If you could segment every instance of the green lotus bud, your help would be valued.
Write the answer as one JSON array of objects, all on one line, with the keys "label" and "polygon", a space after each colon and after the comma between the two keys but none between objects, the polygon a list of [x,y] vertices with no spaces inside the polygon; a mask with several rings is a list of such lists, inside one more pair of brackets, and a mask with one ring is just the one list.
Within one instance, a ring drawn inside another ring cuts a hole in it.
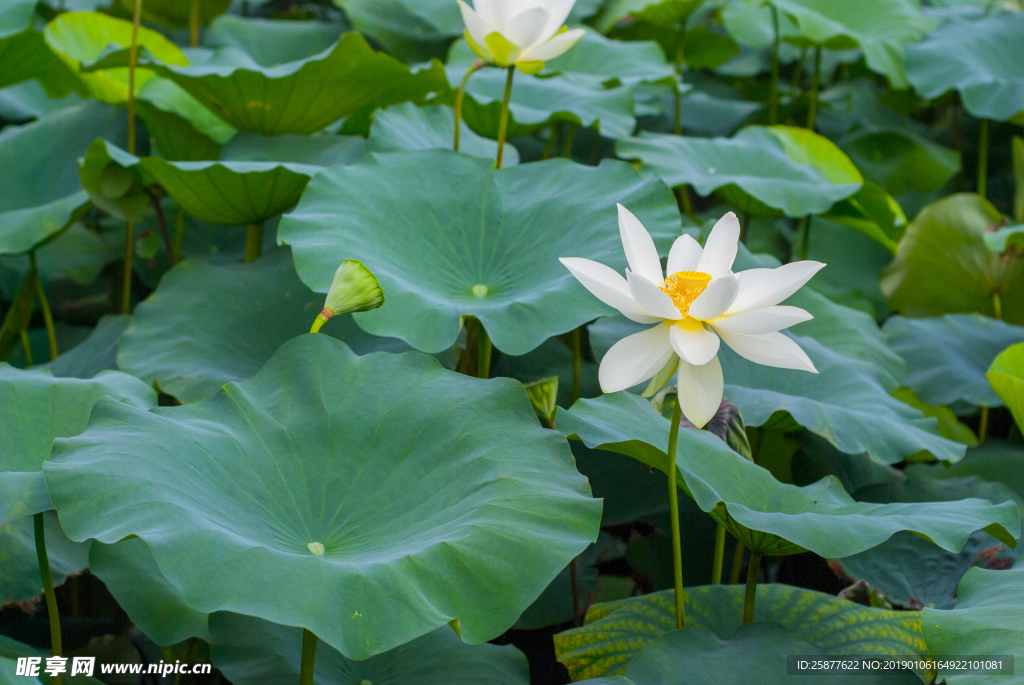
[{"label": "green lotus bud", "polygon": [[529,383],[524,386],[535,411],[539,418],[550,428],[554,428],[554,415],[557,410],[558,376],[551,376]]},{"label": "green lotus bud", "polygon": [[381,306],[385,299],[383,292],[375,276],[358,260],[348,259],[341,264],[336,271],[322,311],[317,317],[311,329],[312,334],[318,332],[324,323],[337,315],[370,310]]}]

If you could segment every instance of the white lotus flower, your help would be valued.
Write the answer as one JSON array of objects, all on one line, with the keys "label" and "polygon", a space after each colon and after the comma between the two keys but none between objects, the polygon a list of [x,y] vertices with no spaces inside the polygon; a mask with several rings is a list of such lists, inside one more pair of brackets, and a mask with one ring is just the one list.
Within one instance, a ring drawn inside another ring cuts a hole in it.
[{"label": "white lotus flower", "polygon": [[639,220],[622,205],[618,205],[620,234],[629,267],[624,278],[606,265],[582,258],[559,259],[591,293],[635,322],[658,325],[620,340],[604,355],[598,375],[603,393],[618,392],[653,378],[644,396],[657,392],[678,369],[679,398],[685,418],[701,428],[716,414],[723,396],[723,372],[717,356],[721,340],[747,360],[766,365],[818,373],[806,353],[781,330],[814,317],[801,308],[778,305],[802,287],[824,264],[813,261],[794,262],[775,268],[757,268],[734,274],[731,269],[737,253],[741,226],[732,211],[717,221],[703,248],[688,234],[677,239],[670,250],[665,277],[653,240]]},{"label": "white lotus flower", "polygon": [[515,66],[525,74],[534,74],[543,69],[544,62],[559,56],[572,47],[586,32],[582,29],[567,30],[564,23],[577,0],[474,0],[475,9],[462,0],[458,1],[466,27],[465,36],[472,49],[483,61],[501,67]]}]

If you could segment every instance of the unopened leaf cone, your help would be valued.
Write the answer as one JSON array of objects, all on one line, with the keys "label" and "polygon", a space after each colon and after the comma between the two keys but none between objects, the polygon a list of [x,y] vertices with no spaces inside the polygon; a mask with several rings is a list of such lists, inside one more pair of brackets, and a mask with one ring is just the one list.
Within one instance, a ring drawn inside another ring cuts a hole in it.
[{"label": "unopened leaf cone", "polygon": [[515,66],[523,73],[534,74],[542,70],[545,61],[556,58],[571,48],[586,32],[582,29],[568,30],[564,23],[577,0],[474,0],[472,8],[462,0],[458,0],[465,26],[465,36],[471,48],[484,62],[501,67]]},{"label": "unopened leaf cone", "polygon": [[318,315],[311,329],[312,334],[318,332],[325,322],[338,315],[366,311],[380,307],[384,303],[385,297],[377,278],[358,260],[348,259],[341,264],[336,271],[326,298],[323,311]]},{"label": "unopened leaf cone", "polygon": [[616,342],[602,360],[598,377],[603,392],[610,393],[624,390],[652,378],[644,396],[654,395],[678,369],[679,401],[687,420],[702,428],[720,408],[724,387],[723,372],[717,355],[722,341],[744,358],[763,365],[816,372],[808,355],[781,330],[814,317],[801,308],[778,305],[802,287],[824,264],[814,261],[797,261],[773,269],[757,268],[733,274],[732,267],[737,253],[740,228],[736,215],[730,211],[715,224],[703,247],[689,235],[678,237],[671,248],[665,275],[653,240],[639,220],[622,205],[618,205],[620,235],[629,267],[624,278],[606,265],[582,258],[559,259],[591,293],[633,321],[654,326]]}]

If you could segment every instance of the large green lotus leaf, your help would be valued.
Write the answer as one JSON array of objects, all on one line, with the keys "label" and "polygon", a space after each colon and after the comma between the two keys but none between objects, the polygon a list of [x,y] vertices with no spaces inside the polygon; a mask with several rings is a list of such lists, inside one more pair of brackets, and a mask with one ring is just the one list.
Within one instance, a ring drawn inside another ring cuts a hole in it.
[{"label": "large green lotus leaf", "polygon": [[57,377],[67,377],[83,379],[91,379],[102,371],[117,369],[116,356],[119,338],[130,323],[131,317],[127,315],[110,315],[102,317],[97,325],[84,341],[64,352],[43,367]]},{"label": "large green lotus leaf", "polygon": [[237,135],[222,148],[220,156],[221,161],[242,162],[284,162],[322,167],[354,163],[364,155],[366,148],[366,140],[360,136],[354,136],[327,134],[304,136],[285,134],[267,138],[254,133],[244,132]]},{"label": "large green lotus leaf", "polygon": [[568,562],[597,538],[601,507],[576,469],[562,435],[540,427],[523,388],[512,380],[475,380],[443,369],[437,362],[419,353],[355,355],[345,344],[325,335],[306,335],[283,345],[256,376],[243,384],[228,383],[216,396],[196,404],[144,411],[110,400],[96,404],[90,428],[78,438],[55,441],[54,458],[45,469],[49,491],[69,535],[76,540],[94,538],[107,545],[134,534],[148,543],[165,578],[200,612],[231,611],[308,629],[349,658],[363,659],[393,648],[459,618],[463,638],[471,644],[492,639],[504,632]]},{"label": "large green lotus leaf", "polygon": [[949,467],[938,465],[915,464],[907,469],[906,473],[914,477],[924,477],[933,479],[944,478],[959,478],[975,476],[987,481],[1001,483],[1007,486],[1020,498],[1024,500],[1024,469],[1019,468],[1024,455],[1024,448],[1017,444],[1002,440],[989,438],[984,444],[968,449],[966,457],[959,462]]},{"label": "large green lotus leaf", "polygon": [[[1017,660],[1024,659],[1024,623],[1020,619],[1024,606],[1024,563],[1019,562],[1010,570],[970,569],[960,583],[957,595],[957,608],[946,611],[925,608],[921,619],[925,640],[931,653],[942,655],[1012,655]],[[1024,675],[1018,668],[1017,675],[1010,676],[952,674],[940,671],[938,677],[950,685],[1019,685],[1024,682]]]},{"label": "large green lotus leaf", "polygon": [[925,16],[914,2],[888,2],[884,0],[867,0],[856,5],[828,0],[770,0],[774,6],[791,17],[797,26],[798,36],[786,36],[787,40],[802,47],[812,45],[841,50],[859,47],[863,53],[868,67],[877,73],[885,75],[894,89],[909,88],[904,60],[904,53],[908,45],[918,42],[938,25],[936,20]]},{"label": "large green lotus leaf", "polygon": [[873,181],[865,181],[860,190],[853,195],[837,203],[825,216],[828,220],[857,229],[885,247],[893,255],[897,252],[898,242],[905,232],[908,220],[901,206],[883,188]]},{"label": "large green lotus leaf", "polygon": [[[187,259],[165,274],[155,292],[136,307],[132,323],[120,338],[117,359],[120,368],[150,383],[156,383],[161,391],[189,404],[212,396],[227,382],[251,379],[283,343],[307,332],[324,305],[324,296],[313,292],[300,281],[293,267],[291,249],[275,249],[251,264],[214,264],[198,259]],[[376,351],[402,352],[409,348],[399,341],[366,335],[349,317],[338,317],[323,328],[324,333],[339,338],[360,354]],[[203,298],[195,298],[197,292],[205,293]]]},{"label": "large green lotus leaf", "polygon": [[[828,140],[810,132],[803,134],[801,140],[787,135],[785,140],[768,127],[747,126],[731,138],[697,138],[642,132],[640,136],[618,141],[615,150],[620,157],[641,160],[645,166],[672,186],[691,184],[699,195],[705,196],[717,190],[723,192],[728,200],[743,205],[759,214],[783,213],[793,217],[824,213],[837,202],[857,192],[863,180],[843,153]],[[757,202],[744,203],[744,196]]]},{"label": "large green lotus leaf", "polygon": [[[955,503],[881,504],[855,502],[833,476],[804,487],[782,484],[765,469],[740,456],[719,439],[704,431],[680,430],[677,452],[677,482],[696,502],[701,509],[716,518],[749,548],[771,555],[785,555],[808,550],[829,558],[845,557],[876,546],[900,530],[914,531],[950,551],[959,551],[973,532],[982,528],[1013,548],[1021,528],[1017,508],[1012,502],[994,505],[974,498]],[[586,446],[624,454],[666,472],[670,421],[656,413],[647,401],[628,393],[617,393],[592,400],[581,400],[572,409],[558,412],[559,431],[582,440]],[[735,389],[726,387],[726,393],[735,403]]]},{"label": "large green lotus leaf", "polygon": [[911,388],[923,402],[935,405],[948,405],[961,401],[980,406],[1001,406],[1002,402],[985,377],[994,359],[1008,346],[1024,341],[1024,327],[1016,326],[978,314],[948,314],[943,316],[917,319],[894,316],[885,323],[883,329],[893,350],[907,361],[907,374],[902,383]]},{"label": "large green lotus leaf", "polygon": [[[35,598],[43,594],[35,542],[33,517],[26,516],[0,526],[0,604]],[[44,515],[45,535],[50,566],[55,587],[63,584],[68,575],[79,573],[88,566],[89,545],[71,541],[65,534],[55,513],[47,511]]]},{"label": "large green lotus leaf", "polygon": [[156,397],[153,390],[137,379],[119,372],[105,372],[90,380],[58,378],[43,370],[20,370],[0,362],[0,402],[5,408],[0,417],[0,524],[52,508],[41,477],[41,466],[49,457],[54,438],[77,435],[85,429],[92,407],[101,397],[108,396],[136,407],[147,408],[155,405]]},{"label": "large green lotus leaf", "polygon": [[[157,23],[173,28],[186,28],[190,26],[190,20],[192,0],[186,2],[182,0],[146,0],[142,6],[142,17],[144,21]],[[199,4],[200,24],[204,25],[208,24],[217,17],[229,9],[232,0],[198,0]],[[130,13],[134,11],[135,4],[133,0],[117,0],[117,7],[124,13]]]},{"label": "large green lotus leaf", "polygon": [[312,181],[298,207],[281,221],[277,240],[293,246],[298,274],[314,290],[326,293],[338,264],[347,257],[361,260],[379,279],[388,300],[380,309],[355,315],[360,327],[374,335],[399,337],[420,351],[439,352],[452,346],[459,332],[461,316],[478,316],[498,350],[514,355],[525,354],[552,336],[564,333],[610,311],[580,286],[557,260],[564,256],[586,257],[619,269],[625,268],[614,208],[618,201],[635,213],[664,250],[682,229],[673,194],[658,179],[644,179],[627,164],[606,159],[597,167],[582,166],[563,159],[495,170],[492,162],[446,150],[370,154],[358,164],[324,170]]},{"label": "large green lotus leaf", "polygon": [[47,114],[81,104],[83,99],[74,94],[58,99],[51,98],[37,81],[26,81],[18,84],[0,89],[0,116],[9,123],[26,123],[31,120],[38,119]]},{"label": "large green lotus leaf", "polygon": [[148,545],[140,539],[132,538],[108,545],[93,541],[89,553],[89,566],[91,573],[101,580],[134,624],[149,638],[160,646],[170,646],[196,636],[209,642],[208,615],[189,606],[179,590],[170,584],[162,574]]},{"label": "large green lotus leaf", "polygon": [[[197,145],[194,141],[200,136],[207,138],[220,146],[233,138],[238,131],[215,115],[191,95],[171,80],[154,76],[146,80],[137,90],[137,110],[161,151],[170,151],[177,141],[169,141],[162,128],[171,128],[167,121],[175,116],[194,131],[188,136],[190,145]],[[171,132],[180,135],[184,126],[180,126]]]},{"label": "large green lotus leaf", "polygon": [[[890,348],[885,335],[872,318],[865,313],[837,303],[810,288],[803,288],[785,300],[786,304],[802,308],[813,315],[813,319],[788,329],[801,336],[809,336],[834,352],[849,358],[868,362],[880,371],[879,378],[886,391],[891,392],[897,388],[906,373],[906,362]],[[734,267],[738,271],[754,268],[777,268],[781,263],[770,255],[751,254],[744,244],[738,251]],[[818,277],[828,273],[830,269],[824,269]]]},{"label": "large green lotus leaf", "polygon": [[1011,411],[1019,427],[1024,426],[1024,343],[1019,343],[1009,347],[996,357],[986,375],[994,390]]},{"label": "large green lotus leaf", "polygon": [[309,135],[367,106],[384,106],[410,100],[421,100],[429,93],[445,90],[447,86],[442,68],[438,65],[415,72],[392,57],[373,50],[359,33],[344,34],[331,48],[309,58],[273,67],[263,67],[249,57],[240,64],[227,65],[179,66],[145,57],[140,60],[140,64],[179,85],[207,108],[236,128],[269,136],[287,133]]},{"label": "large green lotus leaf", "polygon": [[961,170],[960,153],[911,132],[887,131],[860,131],[844,139],[840,146],[866,178],[877,183],[889,193],[897,195],[910,191],[934,192],[939,190]]},{"label": "large green lotus leaf", "polygon": [[[370,135],[366,142],[366,150],[372,152],[386,152],[404,150],[452,149],[454,137],[454,110],[445,106],[434,106],[418,107],[411,103],[403,103],[375,113]],[[480,136],[467,127],[462,127],[460,134],[460,152],[491,160],[496,159],[497,143]],[[511,166],[519,163],[519,151],[510,143],[506,143],[503,159],[504,166]]]},{"label": "large green lotus leaf", "polygon": [[[59,15],[46,26],[44,33],[47,45],[60,56],[71,69],[75,70],[87,93],[93,98],[113,104],[124,104],[128,98],[128,78],[127,59],[124,65],[87,73],[81,71],[82,63],[91,63],[109,50],[111,46],[123,49],[130,45],[133,27],[131,22],[96,12],[67,12]],[[169,64],[188,65],[188,60],[180,49],[158,32],[143,27],[138,30],[138,44],[153,56]],[[136,90],[154,75],[150,70],[139,69],[135,77]]]},{"label": "large green lotus leaf", "polygon": [[[986,534],[980,531],[974,534],[966,547],[958,555],[942,550],[922,539],[906,534],[895,536],[878,547],[841,560],[844,569],[855,578],[862,578],[894,600],[905,604],[913,598],[926,604],[946,608],[953,604],[958,583],[966,570],[970,568],[981,550],[999,544]],[[1019,511],[1024,512],[1024,499],[1003,483],[985,481],[976,475],[952,477],[945,473],[933,479],[934,468],[916,470],[913,477],[868,486],[853,493],[858,501],[886,503],[903,502],[951,502],[971,497],[997,502],[1013,501],[1017,504]]]},{"label": "large green lotus leaf", "polygon": [[[562,75],[541,78],[517,73],[514,79],[509,108],[507,139],[511,139],[525,135],[555,123],[575,124],[585,128],[596,126],[604,137],[616,139],[631,135],[636,125],[632,92],[628,87],[605,88],[599,84],[588,85]],[[484,68],[475,73],[468,82],[463,105],[463,117],[467,126],[484,137],[498,139],[501,106],[507,74],[506,69]],[[454,102],[455,90],[464,76],[466,64],[455,64],[447,67],[447,75],[452,89],[442,97],[448,105]]]},{"label": "large green lotus leaf", "polygon": [[674,27],[692,14],[701,4],[702,0],[610,0],[595,21],[596,28],[605,34],[612,29],[623,19],[631,18],[643,21],[659,27]]},{"label": "large green lotus leaf", "polygon": [[104,140],[98,140],[85,158],[81,168],[82,182],[96,201],[110,208],[114,206],[126,216],[137,218],[149,201],[142,187],[156,183],[189,214],[213,224],[231,226],[261,223],[297,204],[310,178],[322,167],[287,162],[204,161],[192,162],[174,162],[155,157],[136,158]]},{"label": "large green lotus leaf", "polygon": [[800,425],[825,438],[843,452],[851,454],[867,453],[877,463],[895,464],[925,449],[941,461],[956,462],[964,456],[964,446],[939,436],[937,419],[926,417],[917,409],[889,395],[884,372],[873,364],[844,356],[807,337],[796,337],[798,342],[815,364],[818,374],[808,374],[759,365],[743,359],[730,350],[723,350],[720,355],[726,382],[726,394],[741,411],[747,426],[760,426],[770,423],[775,412],[786,412]]},{"label": "large green lotus leaf", "polygon": [[335,5],[344,10],[346,17],[351,23],[354,29],[372,38],[401,60],[412,62],[443,56],[453,38],[462,35],[464,26],[457,3],[448,3],[441,0],[333,0]]},{"label": "large green lotus leaf", "polygon": [[[781,654],[812,653],[816,651],[834,656],[879,655],[923,656],[927,654],[921,631],[921,614],[917,612],[899,612],[867,607],[820,592],[779,584],[758,585],[754,621],[778,623],[813,648],[810,652],[790,651]],[[568,669],[574,681],[626,673],[635,655],[667,633],[675,633],[674,591],[669,590],[625,600],[592,606],[587,613],[585,625],[556,635],[554,639],[557,657]],[[710,585],[685,589],[686,628],[678,632],[707,631],[722,639],[730,638],[742,624],[744,588],[738,585]],[[722,668],[724,662],[713,660],[714,669]],[[739,679],[708,682],[739,682]]]},{"label": "large green lotus leaf", "polygon": [[63,98],[72,92],[82,90],[82,85],[74,71],[49,48],[41,32],[34,29],[33,23],[35,2],[24,0],[13,0],[0,7],[0,64],[4,65],[0,73],[0,89],[35,78],[51,98]]},{"label": "large green lotus leaf", "polygon": [[945,25],[933,32],[922,42],[907,49],[907,70],[910,81],[918,92],[926,98],[935,98],[952,89],[957,90],[966,109],[975,117],[1003,121],[1012,118],[1024,109],[1024,56],[1019,48],[1019,37],[1024,29],[1024,15],[1018,12],[1000,12],[980,17],[950,17]]},{"label": "large green lotus leaf", "polygon": [[1024,259],[1002,259],[1001,255],[989,251],[983,239],[988,227],[1001,224],[1004,218],[991,204],[978,195],[964,193],[950,196],[925,207],[910,225],[900,243],[895,259],[884,274],[880,285],[892,307],[908,317],[924,317],[952,313],[977,312],[992,317],[995,313],[994,294],[1000,294],[1003,321],[1024,326]]},{"label": "large green lotus leaf", "polygon": [[229,14],[215,18],[203,37],[203,47],[213,48],[232,47],[245,51],[261,66],[270,67],[285,63],[306,59],[331,48],[338,39],[342,31],[340,24],[315,21],[283,21],[266,19],[246,18]]},{"label": "large green lotus leaf", "polygon": [[123,137],[126,126],[124,114],[119,109],[94,102],[86,103],[51,113],[30,124],[18,127],[6,127],[0,135],[0,255],[21,254],[43,244],[69,225],[88,202],[88,195],[84,192],[79,178],[77,160],[86,150],[96,136]]},{"label": "large green lotus leaf", "polygon": [[[449,626],[443,626],[404,645],[362,661],[353,661],[326,644],[318,648],[315,665],[316,681],[336,685],[363,685],[370,683],[412,685],[529,685],[529,668],[525,656],[514,647],[488,644],[466,645]],[[256,618],[219,611],[211,616],[211,660],[234,685],[291,685],[298,681],[300,672],[302,633],[300,629],[278,625]]]}]

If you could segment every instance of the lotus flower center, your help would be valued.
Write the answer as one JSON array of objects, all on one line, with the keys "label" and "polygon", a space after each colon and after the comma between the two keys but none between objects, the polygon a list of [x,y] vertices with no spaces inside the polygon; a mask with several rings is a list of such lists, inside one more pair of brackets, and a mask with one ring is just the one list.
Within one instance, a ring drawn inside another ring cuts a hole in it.
[{"label": "lotus flower center", "polygon": [[666,278],[660,288],[664,292],[670,297],[675,305],[685,317],[691,304],[707,287],[711,280],[711,275],[702,272],[692,271],[683,271],[674,273]]}]

